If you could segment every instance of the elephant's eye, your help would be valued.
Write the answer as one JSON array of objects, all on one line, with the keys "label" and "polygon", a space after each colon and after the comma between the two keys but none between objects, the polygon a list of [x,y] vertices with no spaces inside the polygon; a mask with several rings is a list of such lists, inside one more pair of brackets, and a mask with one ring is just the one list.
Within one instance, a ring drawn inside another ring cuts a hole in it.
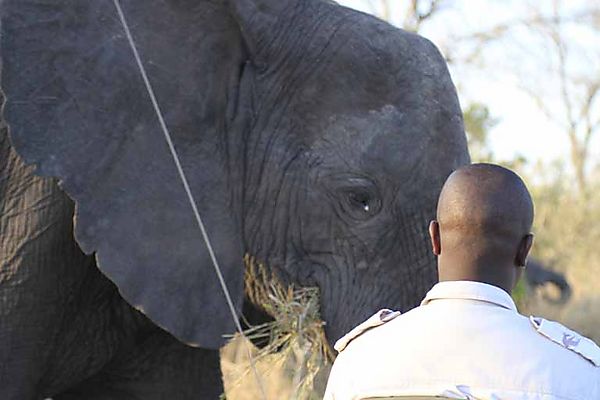
[{"label": "elephant's eye", "polygon": [[375,189],[371,187],[349,187],[342,189],[342,209],[351,217],[360,220],[364,220],[374,216],[380,211],[381,205],[380,199]]},{"label": "elephant's eye", "polygon": [[348,195],[348,200],[352,206],[362,210],[366,213],[370,212],[371,206],[371,199],[367,193],[362,193],[350,192]]}]

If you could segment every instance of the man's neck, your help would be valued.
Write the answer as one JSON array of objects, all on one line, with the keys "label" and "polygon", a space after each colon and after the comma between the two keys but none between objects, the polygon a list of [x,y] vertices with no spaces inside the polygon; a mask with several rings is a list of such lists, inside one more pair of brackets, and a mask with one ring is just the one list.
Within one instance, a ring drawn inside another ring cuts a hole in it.
[{"label": "man's neck", "polygon": [[512,266],[504,264],[494,265],[488,262],[484,264],[479,262],[457,261],[450,263],[446,260],[438,260],[439,281],[470,281],[486,283],[500,288],[510,294],[513,288],[513,284],[514,276],[511,275]]}]

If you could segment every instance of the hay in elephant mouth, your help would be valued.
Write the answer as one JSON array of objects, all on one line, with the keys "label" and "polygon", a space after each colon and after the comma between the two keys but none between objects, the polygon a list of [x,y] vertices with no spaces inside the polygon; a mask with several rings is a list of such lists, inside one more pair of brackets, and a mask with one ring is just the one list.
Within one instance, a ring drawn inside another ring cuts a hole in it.
[{"label": "hay in elephant mouth", "polygon": [[[323,328],[324,322],[320,317],[319,289],[315,287],[304,287],[284,286],[278,278],[263,264],[250,255],[245,255],[244,262],[246,267],[245,282],[246,294],[253,303],[261,306],[267,313],[273,317],[274,321],[252,327],[243,332],[248,339],[268,339],[268,344],[261,349],[257,349],[254,354],[254,361],[268,360],[269,367],[290,370],[293,395],[289,398],[301,399],[308,398],[313,390],[315,379],[319,374],[327,369],[333,357],[333,353],[326,339]],[[238,381],[250,372],[250,362],[237,368],[240,372]]]}]

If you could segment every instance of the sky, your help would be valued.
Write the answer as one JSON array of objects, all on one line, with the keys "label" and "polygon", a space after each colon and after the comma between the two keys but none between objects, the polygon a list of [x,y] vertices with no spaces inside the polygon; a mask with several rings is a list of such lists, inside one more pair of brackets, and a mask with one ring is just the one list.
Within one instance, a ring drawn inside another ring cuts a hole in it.
[{"label": "sky", "polygon": [[[524,27],[511,32],[505,41],[496,42],[486,47],[482,57],[474,65],[458,62],[450,64],[450,71],[458,88],[460,100],[463,108],[472,102],[480,102],[488,106],[497,123],[489,132],[490,147],[498,159],[506,161],[523,154],[532,164],[537,161],[550,162],[557,159],[567,160],[569,155],[569,143],[564,130],[554,121],[564,114],[563,102],[559,102],[557,78],[550,70],[553,63],[553,53],[541,36]],[[477,32],[486,31],[493,26],[520,18],[526,18],[536,13],[548,15],[552,12],[552,2],[548,0],[527,1],[517,0],[446,0],[437,15],[423,24],[420,33],[436,44],[444,54],[452,51],[460,57],[462,48],[471,49],[470,45],[456,39]],[[584,77],[596,72],[600,76],[600,38],[589,34],[591,30],[579,28],[576,23],[566,33],[573,44],[568,65],[573,74]],[[370,13],[378,12],[374,8],[380,1],[356,0],[338,0],[340,4]],[[406,0],[392,0],[392,23],[401,24],[405,14]],[[598,165],[600,161],[600,129],[590,145],[592,164]],[[529,93],[533,93],[547,104],[553,119],[546,116]],[[585,6],[585,1],[569,0],[565,12],[573,12]],[[600,98],[595,106],[600,117]]]}]

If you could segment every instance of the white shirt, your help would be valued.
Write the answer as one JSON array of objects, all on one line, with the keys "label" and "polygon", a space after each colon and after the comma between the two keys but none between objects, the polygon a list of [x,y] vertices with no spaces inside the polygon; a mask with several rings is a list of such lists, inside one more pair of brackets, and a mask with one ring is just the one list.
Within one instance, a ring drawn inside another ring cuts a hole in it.
[{"label": "white shirt", "polygon": [[[544,320],[525,317],[519,314],[510,295],[498,287],[478,282],[455,281],[438,283],[431,289],[420,306],[396,318],[389,318],[390,313],[381,314],[383,320],[392,319],[384,323],[377,314],[338,342],[335,347],[341,351],[333,365],[324,400],[355,400],[373,397],[398,396],[444,396],[457,399],[524,400],[600,400],[600,350],[591,340],[581,337],[559,324]],[[368,329],[369,325],[382,325]]]}]

